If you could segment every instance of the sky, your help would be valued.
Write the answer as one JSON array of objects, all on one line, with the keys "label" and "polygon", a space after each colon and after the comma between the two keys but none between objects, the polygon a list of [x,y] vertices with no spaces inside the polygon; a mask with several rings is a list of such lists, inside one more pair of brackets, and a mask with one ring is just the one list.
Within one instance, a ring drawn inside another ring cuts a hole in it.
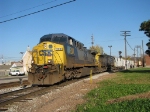
[{"label": "sky", "polygon": [[[94,40],[94,45],[98,45],[101,46],[106,54],[110,54],[110,49],[108,46],[112,45],[111,50],[111,55],[115,56],[119,56],[118,51],[122,51],[122,56],[126,55],[125,54],[125,47],[124,36],[121,36],[122,32],[119,31],[131,31],[129,36],[126,37],[128,42],[127,47],[127,55],[132,57],[134,53],[133,49],[138,45],[142,46],[142,39],[144,44],[144,51],[147,50],[147,46],[145,45],[148,41],[148,36],[147,38],[143,31],[139,31],[140,25],[143,21],[146,21],[150,19],[150,0],[75,0],[77,1],[69,0],[0,0],[0,64],[3,57],[3,61],[16,61],[21,60],[22,54],[19,53],[27,51],[27,47],[29,44],[31,51],[34,46],[38,44],[40,37],[47,34],[56,33],[63,33],[70,36],[83,43],[85,47],[89,48],[91,45],[91,37],[93,34]],[[55,7],[44,11],[34,14],[13,20],[5,22],[4,21],[19,17],[25,15],[48,8],[50,7]],[[53,6],[55,6],[69,1],[74,1],[57,7]]]}]

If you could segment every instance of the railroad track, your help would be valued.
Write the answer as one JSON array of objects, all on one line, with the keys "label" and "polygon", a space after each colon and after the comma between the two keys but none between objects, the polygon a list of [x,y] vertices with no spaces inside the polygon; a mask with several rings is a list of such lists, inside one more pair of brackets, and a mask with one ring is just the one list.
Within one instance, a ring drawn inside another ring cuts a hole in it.
[{"label": "railroad track", "polygon": [[3,107],[7,105],[7,104],[11,104],[11,103],[22,100],[28,100],[26,98],[30,95],[34,94],[34,92],[39,92],[37,91],[41,90],[41,88],[35,87],[29,87],[27,88],[18,90],[6,93],[0,94],[0,107]]},{"label": "railroad track", "polygon": [[18,90],[16,90],[14,91],[1,94],[0,95],[0,111],[4,111],[8,109],[5,109],[9,107],[6,105],[11,104],[15,102],[26,102],[28,100],[32,100],[32,98],[43,95],[51,91],[52,90],[60,88],[65,86],[76,82],[84,79],[90,76],[86,76],[84,77],[83,77],[79,79],[70,80],[57,84],[51,86],[43,87],[37,87],[39,86],[34,87],[30,87]]},{"label": "railroad track", "polygon": [[50,91],[58,88],[63,87],[69,84],[76,82],[80,80],[83,80],[81,79],[74,79],[76,80],[71,80],[63,82],[64,83],[57,84],[50,86],[44,87],[46,86],[42,87],[34,86],[36,87],[30,87],[26,88],[13,91],[1,94],[0,95],[0,111],[6,111],[8,107],[8,104],[13,104],[15,102],[26,102],[28,100],[32,100],[32,98],[40,95],[40,96],[45,94],[49,92],[47,91]]},{"label": "railroad track", "polygon": [[23,85],[30,85],[30,84],[27,80],[23,80],[25,81],[22,81],[22,83],[19,81],[7,83],[0,84],[0,89],[10,88],[11,87],[15,87]]}]

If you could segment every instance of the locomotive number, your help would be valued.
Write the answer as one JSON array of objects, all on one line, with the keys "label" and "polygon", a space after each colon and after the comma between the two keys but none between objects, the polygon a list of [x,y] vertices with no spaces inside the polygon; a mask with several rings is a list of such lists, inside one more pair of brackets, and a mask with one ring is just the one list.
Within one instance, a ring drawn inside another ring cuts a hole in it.
[{"label": "locomotive number", "polygon": [[64,49],[60,48],[55,48],[56,51],[62,51]]}]

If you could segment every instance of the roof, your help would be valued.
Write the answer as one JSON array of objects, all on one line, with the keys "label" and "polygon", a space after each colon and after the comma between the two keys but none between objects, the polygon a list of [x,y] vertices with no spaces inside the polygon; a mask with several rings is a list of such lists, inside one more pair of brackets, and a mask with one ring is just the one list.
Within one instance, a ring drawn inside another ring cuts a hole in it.
[{"label": "roof", "polygon": [[23,56],[22,59],[27,55],[27,52],[30,54],[28,55],[32,55],[32,51],[27,51],[26,51]]},{"label": "roof", "polygon": [[22,67],[24,65],[22,63],[18,62],[15,63],[11,66],[14,67]]},{"label": "roof", "polygon": [[51,33],[53,34],[48,34],[41,37],[39,43],[41,43],[45,41],[53,41],[53,38],[57,37],[61,37],[62,39],[62,37],[69,38],[70,37],[74,40],[84,45],[83,43],[70,36],[63,33]]}]

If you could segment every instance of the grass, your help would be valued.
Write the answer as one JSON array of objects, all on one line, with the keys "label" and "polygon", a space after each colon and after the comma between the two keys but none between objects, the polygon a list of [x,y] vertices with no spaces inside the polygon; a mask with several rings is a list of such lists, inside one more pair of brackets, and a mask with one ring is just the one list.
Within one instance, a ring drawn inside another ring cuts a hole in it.
[{"label": "grass", "polygon": [[77,107],[76,112],[134,112],[146,112],[150,111],[150,99],[146,97],[144,95],[150,91],[150,68],[139,68],[137,69],[133,69],[120,72],[117,73],[117,77],[114,78],[110,80],[105,80],[99,83],[99,87],[89,92],[85,97],[87,101],[85,104],[79,105]]}]

